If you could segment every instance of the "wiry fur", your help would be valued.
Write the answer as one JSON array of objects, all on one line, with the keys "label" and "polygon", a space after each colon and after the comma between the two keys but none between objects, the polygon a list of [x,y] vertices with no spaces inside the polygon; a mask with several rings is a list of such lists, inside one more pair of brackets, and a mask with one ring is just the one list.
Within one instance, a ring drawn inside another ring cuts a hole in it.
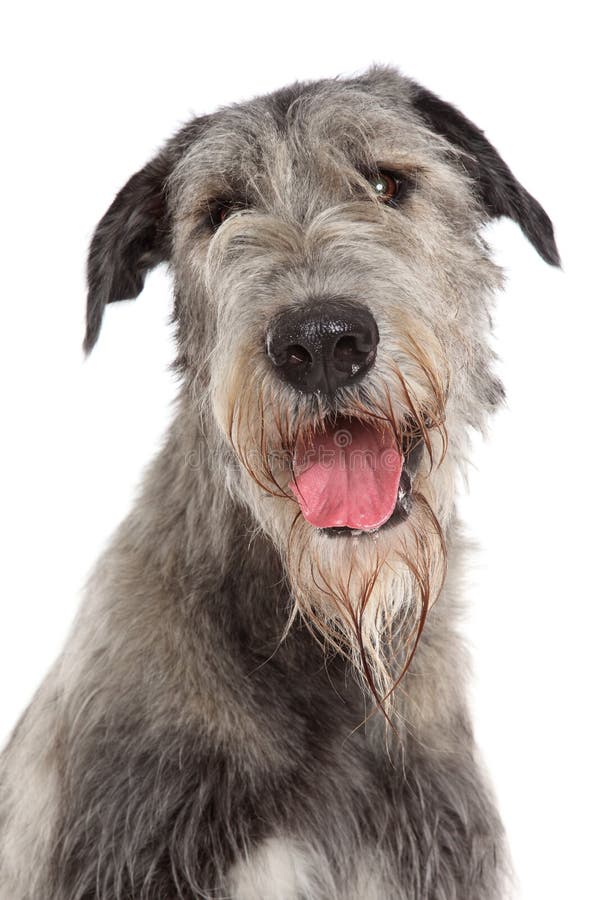
[{"label": "wiry fur", "polygon": [[[164,448],[147,474],[140,498],[96,568],[67,648],[23,718],[1,760],[0,900],[167,900],[193,898],[260,900],[491,900],[505,896],[506,868],[502,829],[476,757],[464,694],[466,658],[457,633],[458,573],[464,550],[455,515],[455,482],[465,459],[468,428],[480,428],[502,397],[488,344],[490,302],[501,281],[478,229],[490,215],[512,214],[547,261],[558,262],[551,224],[478,130],[449,106],[389,69],[374,69],[359,79],[299,85],[189,123],[120,193],[98,227],[90,251],[87,350],[95,343],[106,303],[138,295],[148,269],[167,259],[174,275],[181,386],[177,413]],[[393,434],[400,448],[424,440],[409,520],[371,536],[331,538],[306,523],[288,486],[295,447],[336,414],[364,419]],[[298,393],[280,382],[265,354],[264,334],[271,319],[286,308],[329,297],[367,305],[381,332],[376,364],[364,379],[330,400]],[[398,209],[388,209],[373,198],[363,172],[379,165],[406,173],[411,189]],[[224,201],[239,207],[214,234],[210,222],[213,205]]]}]

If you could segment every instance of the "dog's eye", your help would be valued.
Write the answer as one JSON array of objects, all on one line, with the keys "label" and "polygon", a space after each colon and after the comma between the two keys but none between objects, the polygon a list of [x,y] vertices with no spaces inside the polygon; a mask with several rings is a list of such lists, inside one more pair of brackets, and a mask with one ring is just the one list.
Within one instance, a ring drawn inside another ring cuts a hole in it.
[{"label": "dog's eye", "polygon": [[210,221],[212,228],[216,230],[230,215],[246,207],[244,203],[235,202],[227,200],[219,200],[209,204],[208,212]]},{"label": "dog's eye", "polygon": [[402,194],[404,184],[403,179],[399,178],[395,173],[382,170],[380,170],[375,173],[370,173],[367,177],[375,194],[380,201],[393,206]]}]

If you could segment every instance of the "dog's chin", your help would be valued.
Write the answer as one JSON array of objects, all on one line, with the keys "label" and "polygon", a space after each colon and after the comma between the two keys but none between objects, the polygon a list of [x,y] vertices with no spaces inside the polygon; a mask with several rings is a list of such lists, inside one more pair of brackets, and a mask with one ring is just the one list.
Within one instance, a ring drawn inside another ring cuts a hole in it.
[{"label": "dog's chin", "polygon": [[[367,527],[362,527],[345,524],[327,527],[319,527],[314,524],[310,526],[321,536],[333,539],[341,538],[346,540],[356,538],[359,544],[361,538],[375,542],[380,538],[384,539],[395,538],[397,530],[401,528],[410,517],[415,503],[415,491],[416,483],[421,480],[418,475],[425,449],[424,441],[420,439],[407,446],[402,456],[402,465],[396,490],[392,503],[386,512],[383,520],[378,524]],[[353,518],[357,518],[355,510]]]},{"label": "dog's chin", "polygon": [[409,519],[414,504],[413,493],[413,473],[404,465],[399,484],[397,498],[393,511],[387,520],[379,526],[368,530],[343,526],[315,529],[322,535],[333,539],[338,538],[352,539],[351,538],[376,540],[379,535],[387,537],[394,536],[394,530]]},{"label": "dog's chin", "polygon": [[423,491],[428,488],[427,477],[417,471],[418,461],[422,455],[420,450],[412,461],[402,469],[396,504],[391,514],[379,527],[365,529],[346,527],[318,528],[306,521],[301,512],[298,517],[298,526],[290,533],[288,559],[299,563],[295,568],[289,564],[289,571],[294,588],[323,608],[326,591],[335,596],[347,595],[353,600],[372,595],[376,604],[390,587],[410,582],[409,559],[414,556],[415,541],[424,534],[426,512],[422,502]]},{"label": "dog's chin", "polygon": [[[309,432],[288,454],[292,464],[286,465],[287,451],[277,452],[280,465],[277,471],[246,470],[242,482],[247,494],[246,500],[264,529],[281,549],[296,543],[302,548],[323,549],[324,555],[331,555],[330,546],[373,546],[388,550],[389,544],[399,544],[408,530],[405,524],[418,518],[414,511],[421,501],[430,473],[422,463],[428,454],[425,441],[417,432],[403,433],[400,440],[394,439],[389,431],[360,420],[338,417],[318,432]],[[268,482],[271,486],[270,494],[265,490]]]}]

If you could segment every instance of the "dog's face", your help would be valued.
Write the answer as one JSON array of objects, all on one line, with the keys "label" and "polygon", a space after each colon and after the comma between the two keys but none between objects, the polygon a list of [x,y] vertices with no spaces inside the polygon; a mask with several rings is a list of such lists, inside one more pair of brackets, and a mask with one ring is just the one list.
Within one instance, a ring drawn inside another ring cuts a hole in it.
[{"label": "dog's face", "polygon": [[105,303],[138,295],[147,269],[167,259],[175,276],[180,368],[212,442],[220,440],[229,488],[249,509],[283,556],[298,606],[339,646],[346,641],[363,669],[370,661],[380,691],[390,679],[376,648],[391,644],[394,630],[416,632],[444,577],[444,538],[451,519],[456,471],[462,459],[468,426],[482,427],[484,416],[498,405],[503,390],[491,371],[489,303],[501,279],[480,236],[480,226],[492,216],[512,216],[548,263],[558,263],[551,225],[541,207],[517,182],[484,135],[454,109],[392,71],[376,68],[360,79],[299,86],[193,121],[174,137],[154,161],[130,180],[98,227],[90,252],[88,349],[96,339]]}]

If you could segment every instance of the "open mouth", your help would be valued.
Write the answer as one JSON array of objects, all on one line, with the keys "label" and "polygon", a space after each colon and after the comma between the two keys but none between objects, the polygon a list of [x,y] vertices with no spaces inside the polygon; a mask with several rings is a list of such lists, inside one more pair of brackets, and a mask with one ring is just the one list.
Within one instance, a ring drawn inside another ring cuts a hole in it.
[{"label": "open mouth", "polygon": [[294,479],[290,486],[298,502],[304,518],[312,525],[330,536],[357,535],[363,533],[375,533],[384,528],[399,524],[409,516],[412,506],[412,484],[422,455],[423,443],[418,434],[405,429],[399,442],[388,423],[363,421],[355,418],[339,417],[325,422],[323,428],[298,441],[293,460]]}]

